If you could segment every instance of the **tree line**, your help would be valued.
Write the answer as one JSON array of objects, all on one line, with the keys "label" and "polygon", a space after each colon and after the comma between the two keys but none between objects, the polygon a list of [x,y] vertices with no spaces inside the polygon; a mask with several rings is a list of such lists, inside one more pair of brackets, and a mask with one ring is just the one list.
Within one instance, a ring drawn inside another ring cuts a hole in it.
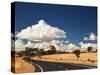
[{"label": "tree line", "polygon": [[[26,47],[24,51],[21,51],[17,53],[19,57],[24,57],[25,58],[27,57],[38,56],[40,59],[42,55],[47,55],[54,54],[58,54],[69,53],[69,52],[60,51],[56,50],[55,46],[51,45],[50,48],[50,50],[46,50],[37,48],[32,48]],[[82,54],[81,50],[77,49],[75,50],[72,51],[74,52],[70,52],[74,54],[76,54],[74,55],[78,58],[76,59],[79,59],[81,52]],[[93,51],[93,47],[88,47],[87,50],[88,53],[95,52],[97,52],[97,50],[95,51]],[[13,53],[12,54],[13,56]]]}]

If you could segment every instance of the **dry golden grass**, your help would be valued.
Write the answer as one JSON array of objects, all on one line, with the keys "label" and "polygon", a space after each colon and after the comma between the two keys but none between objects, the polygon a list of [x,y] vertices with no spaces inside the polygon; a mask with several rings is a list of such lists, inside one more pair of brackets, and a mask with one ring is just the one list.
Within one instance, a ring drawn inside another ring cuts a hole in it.
[{"label": "dry golden grass", "polygon": [[28,63],[20,58],[19,57],[15,58],[16,59],[12,58],[13,59],[15,60],[12,60],[12,66],[11,64],[12,69],[15,69],[14,71],[16,72],[14,73],[23,73],[34,72],[35,71],[35,67],[33,67],[33,65]]},{"label": "dry golden grass", "polygon": [[72,54],[60,54],[46,55],[40,57],[42,58],[36,57],[34,57],[31,59],[44,61],[55,62],[59,62],[70,63],[83,64],[93,66],[97,66],[97,53],[82,53],[81,52],[80,57],[78,61],[75,55],[75,54],[71,53]]}]

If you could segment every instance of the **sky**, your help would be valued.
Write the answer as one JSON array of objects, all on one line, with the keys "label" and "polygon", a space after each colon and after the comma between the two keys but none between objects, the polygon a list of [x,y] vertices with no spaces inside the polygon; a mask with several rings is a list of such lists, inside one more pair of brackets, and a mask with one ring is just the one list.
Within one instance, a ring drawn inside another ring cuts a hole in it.
[{"label": "sky", "polygon": [[[66,5],[49,4],[33,3],[17,2],[15,4],[15,19],[16,33],[20,33],[23,29],[27,29],[27,27],[31,27],[37,25],[35,24],[39,24],[39,20],[40,22],[41,20],[45,22],[46,22],[47,25],[50,25],[49,29],[51,27],[52,27],[51,30],[53,30],[52,28],[56,29],[56,27],[58,28],[58,32],[59,32],[61,31],[66,33],[60,34],[61,38],[58,39],[62,40],[63,38],[63,41],[67,41],[71,43],[74,43],[78,45],[81,41],[92,43],[96,43],[97,42],[95,38],[96,38],[97,34],[97,9],[96,7],[82,6]],[[65,38],[64,39],[64,34],[67,37]],[[56,37],[57,36],[53,37],[56,38]],[[46,27],[48,28],[48,26]]]}]

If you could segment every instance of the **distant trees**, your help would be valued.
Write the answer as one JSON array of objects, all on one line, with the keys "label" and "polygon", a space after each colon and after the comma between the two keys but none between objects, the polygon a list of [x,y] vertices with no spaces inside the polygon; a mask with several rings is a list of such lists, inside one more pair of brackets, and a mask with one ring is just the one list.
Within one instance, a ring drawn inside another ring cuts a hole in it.
[{"label": "distant trees", "polygon": [[[70,52],[60,51],[62,50],[56,50],[55,46],[51,45],[50,44],[50,49],[45,51],[44,49],[34,48],[32,48],[26,47],[24,51],[21,51],[17,53],[19,57],[27,57],[38,56],[40,59],[42,55],[56,54],[61,54],[65,53],[69,54]],[[79,58],[81,53],[85,53],[86,52],[81,52],[81,50],[77,49],[72,52],[71,53],[74,53],[76,56],[78,60]],[[87,47],[87,52],[93,52],[97,52],[97,48],[95,51],[93,51],[93,47]],[[12,52],[12,56],[14,56],[15,52]]]},{"label": "distant trees", "polygon": [[36,48],[32,48],[26,47],[25,50],[18,52],[19,57],[28,57],[35,56],[38,49]]},{"label": "distant trees", "polygon": [[40,58],[42,58],[40,57],[44,54],[44,50],[42,49],[38,49],[35,54],[36,55]]},{"label": "distant trees", "polygon": [[[20,51],[20,52],[18,52],[18,54],[20,57],[25,57],[25,58],[32,57],[32,56],[38,56],[40,59],[42,55],[49,55],[49,54],[63,54],[63,53],[70,53],[70,52],[65,52],[65,51],[56,50],[55,46],[52,45],[50,45],[50,49],[49,50],[39,49],[39,48],[29,48],[29,47],[26,47],[24,51]],[[77,49],[73,51],[72,53],[74,53],[77,58],[77,60],[80,58],[81,50]],[[87,48],[87,52],[93,52],[93,47],[89,47]],[[97,51],[94,51],[97,52]],[[14,54],[12,53],[12,54]],[[13,56],[13,55],[12,56]]]},{"label": "distant trees", "polygon": [[38,48],[25,48],[25,52],[26,56],[31,56],[29,57],[34,56],[35,56],[37,51],[38,51]]},{"label": "distant trees", "polygon": [[47,53],[50,54],[56,54],[58,52],[55,50],[48,50]]},{"label": "distant trees", "polygon": [[38,56],[40,59],[42,55],[55,54],[57,53],[55,46],[51,45],[50,46],[50,50],[45,51],[44,49],[34,48],[32,48],[26,47],[24,51],[21,51],[18,53],[20,57],[25,57]]},{"label": "distant trees", "polygon": [[24,53],[24,51],[21,51],[17,53],[19,56],[19,57],[23,57]]},{"label": "distant trees", "polygon": [[56,50],[55,46],[51,45],[50,46],[51,51],[52,50]]},{"label": "distant trees", "polygon": [[56,54],[57,52],[55,46],[51,45],[50,46],[50,50],[47,51],[47,54]]},{"label": "distant trees", "polygon": [[30,49],[31,48],[26,47],[25,50],[24,55],[27,56],[29,55]]},{"label": "distant trees", "polygon": [[87,48],[88,52],[92,52],[93,48],[94,47],[89,47]]},{"label": "distant trees", "polygon": [[72,52],[76,55],[77,59],[78,60],[80,56],[81,52],[79,49],[77,49]]}]

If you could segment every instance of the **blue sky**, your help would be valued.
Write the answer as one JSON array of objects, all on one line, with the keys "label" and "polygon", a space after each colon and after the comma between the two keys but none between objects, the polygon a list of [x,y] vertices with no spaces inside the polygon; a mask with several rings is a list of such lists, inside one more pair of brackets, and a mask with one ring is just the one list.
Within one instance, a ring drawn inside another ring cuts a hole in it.
[{"label": "blue sky", "polygon": [[[16,3],[15,12],[15,19],[16,31],[19,32],[23,29],[25,29],[25,28],[34,24],[38,24],[37,23],[40,19],[44,19],[46,22],[52,26],[57,27],[63,30],[67,33],[67,38],[64,40],[67,40],[73,43],[78,43],[84,38],[82,37],[88,36],[88,34],[92,32],[96,34],[97,34],[97,8],[95,7],[80,6],[62,5],[46,4],[32,3],[28,3],[18,2]],[[94,42],[96,42],[95,40]]]}]

